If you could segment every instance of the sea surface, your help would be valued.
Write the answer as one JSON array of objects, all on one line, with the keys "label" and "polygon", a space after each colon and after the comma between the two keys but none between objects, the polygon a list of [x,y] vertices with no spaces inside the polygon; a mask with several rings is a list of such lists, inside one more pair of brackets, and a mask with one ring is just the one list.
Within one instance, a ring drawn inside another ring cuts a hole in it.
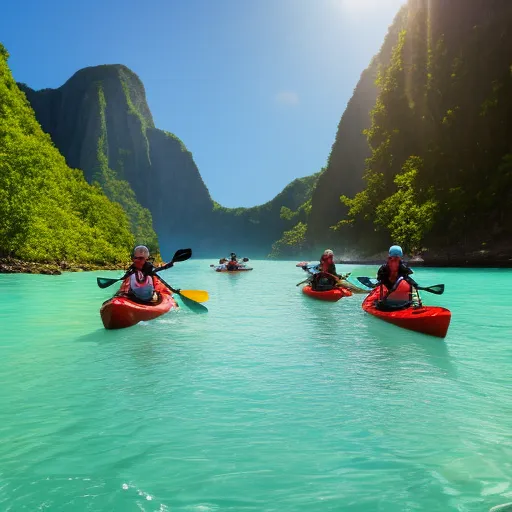
[{"label": "sea surface", "polygon": [[[70,273],[59,276],[27,275],[0,275],[0,511],[145,511],[174,512],[481,511],[512,500],[512,270],[416,269],[415,278],[422,286],[445,283],[447,289],[442,297],[423,293],[423,303],[448,307],[453,312],[452,324],[445,340],[410,332],[385,323],[361,311],[361,294],[329,304],[304,296],[297,285],[306,275],[291,262],[251,261],[254,271],[234,275],[214,273],[208,260],[188,260],[163,273],[168,282],[183,289],[204,289],[210,293],[209,314],[197,315],[184,307],[156,320],[119,331],[104,330],[98,308],[116,289],[98,289],[95,276],[118,277],[116,272]],[[338,270],[374,277],[376,266],[338,266]]]}]

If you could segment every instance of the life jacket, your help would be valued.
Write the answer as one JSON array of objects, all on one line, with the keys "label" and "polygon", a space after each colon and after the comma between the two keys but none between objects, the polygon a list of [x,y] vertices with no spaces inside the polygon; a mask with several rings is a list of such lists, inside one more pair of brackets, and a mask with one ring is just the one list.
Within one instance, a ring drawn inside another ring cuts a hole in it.
[{"label": "life jacket", "polygon": [[333,264],[333,258],[331,257],[326,257],[322,256],[319,267],[319,270],[326,273],[331,273],[331,268]]},{"label": "life jacket", "polygon": [[313,290],[318,291],[327,291],[332,289],[336,286],[336,282],[334,278],[333,278],[331,274],[320,271],[312,276],[311,281],[311,285]]},{"label": "life jacket", "polygon": [[130,277],[130,290],[135,296],[141,300],[149,301],[152,299],[154,291],[154,284],[152,276],[147,275],[140,271],[135,271]]},{"label": "life jacket", "polygon": [[234,269],[238,268],[238,262],[236,261],[229,261],[227,264],[227,268],[230,269]]}]

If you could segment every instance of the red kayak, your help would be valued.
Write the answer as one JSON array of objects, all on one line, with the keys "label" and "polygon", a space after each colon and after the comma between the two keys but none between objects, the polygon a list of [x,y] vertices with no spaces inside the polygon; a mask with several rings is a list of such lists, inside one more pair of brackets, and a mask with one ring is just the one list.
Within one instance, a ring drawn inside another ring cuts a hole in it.
[{"label": "red kayak", "polygon": [[[406,329],[442,338],[446,336],[451,320],[451,312],[447,309],[442,307],[428,306],[416,306],[412,305],[408,307],[394,311],[385,311],[377,308],[376,304],[380,297],[380,287],[378,287],[367,296],[362,304],[363,310],[372,315],[385,321]],[[383,287],[384,294],[387,294],[387,288]],[[404,286],[409,286],[407,283],[403,282]]]},{"label": "red kayak", "polygon": [[178,305],[174,299],[170,290],[161,283],[158,279],[154,277],[155,289],[158,293],[159,297],[155,303],[144,303],[130,299],[126,294],[129,289],[129,279],[125,280],[115,296],[103,303],[100,310],[100,313],[103,324],[106,329],[117,329],[129,327],[135,325],[141,321],[148,321],[156,318],[168,312],[172,309],[177,309]]},{"label": "red kayak", "polygon": [[337,287],[330,290],[324,291],[314,291],[310,285],[307,285],[302,288],[303,293],[313,298],[325,301],[335,302],[339,300],[343,297],[351,296],[352,292],[348,289]]}]

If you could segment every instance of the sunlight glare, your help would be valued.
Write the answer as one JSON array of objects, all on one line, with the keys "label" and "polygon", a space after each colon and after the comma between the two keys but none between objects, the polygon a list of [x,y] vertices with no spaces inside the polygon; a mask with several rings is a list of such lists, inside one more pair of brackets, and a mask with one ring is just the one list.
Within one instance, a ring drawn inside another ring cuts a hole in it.
[{"label": "sunlight glare", "polygon": [[365,16],[391,12],[396,13],[402,5],[406,3],[406,0],[332,0],[330,1],[346,15],[352,18],[360,18]]}]

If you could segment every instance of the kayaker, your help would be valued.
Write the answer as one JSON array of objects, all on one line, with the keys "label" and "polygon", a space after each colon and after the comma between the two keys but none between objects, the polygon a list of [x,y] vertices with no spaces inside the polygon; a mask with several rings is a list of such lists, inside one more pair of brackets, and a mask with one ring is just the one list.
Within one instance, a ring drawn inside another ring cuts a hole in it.
[{"label": "kayaker", "polygon": [[318,266],[318,270],[323,272],[328,273],[339,278],[341,277],[336,272],[336,267],[334,263],[334,255],[332,250],[326,249],[320,259],[320,265]]},{"label": "kayaker", "polygon": [[334,256],[333,251],[329,249],[326,249],[320,259],[320,264],[316,267],[317,273],[313,274],[311,278],[311,288],[315,291],[325,291],[330,290],[337,286],[339,277],[336,272],[336,268],[333,260]]},{"label": "kayaker", "polygon": [[173,266],[172,262],[166,264],[160,267],[155,267],[149,260],[150,254],[149,250],[146,246],[140,245],[133,250],[132,257],[133,262],[123,277],[123,279],[129,279],[129,291],[140,300],[149,302],[158,300],[158,295],[155,291],[155,284],[153,280],[154,274],[158,271],[164,270]]},{"label": "kayaker", "polygon": [[387,262],[380,267],[377,274],[378,281],[384,285],[389,290],[393,288],[399,278],[402,278],[410,284],[414,286],[418,284],[409,276],[414,273],[410,268],[406,266],[402,259],[403,257],[403,252],[401,247],[397,245],[392,245],[389,250]]},{"label": "kayaker", "polygon": [[237,270],[239,266],[236,254],[232,252],[230,255],[230,262],[229,260],[226,266],[227,270],[230,271]]},{"label": "kayaker", "polygon": [[[418,287],[417,283],[409,276],[414,273],[410,268],[406,266],[402,259],[403,253],[401,246],[394,245],[389,248],[387,262],[380,267],[377,273],[377,278],[380,284],[387,288],[387,293],[384,299],[396,301],[402,301],[407,299],[412,287]],[[400,284],[403,281],[409,285]]]}]

